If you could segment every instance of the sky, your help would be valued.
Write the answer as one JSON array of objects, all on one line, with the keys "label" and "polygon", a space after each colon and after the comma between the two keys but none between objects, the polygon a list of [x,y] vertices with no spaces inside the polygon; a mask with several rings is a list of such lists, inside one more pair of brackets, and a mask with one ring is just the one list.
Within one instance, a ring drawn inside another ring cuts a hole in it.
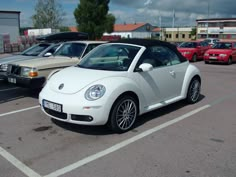
[{"label": "sky", "polygon": [[[110,0],[109,7],[109,13],[112,13],[116,18],[116,24],[126,23],[133,23],[146,22],[156,26],[163,27],[169,27],[196,26],[196,19],[213,18],[236,18],[236,0]],[[37,0],[0,0],[0,10],[6,10],[21,11],[20,17],[21,27],[27,27],[32,26],[32,22],[30,17],[34,14],[34,8]],[[75,8],[77,7],[80,1],[78,0],[56,0],[61,4],[64,11],[66,15],[65,15],[63,23],[66,26],[76,26],[76,24],[73,13]]]}]

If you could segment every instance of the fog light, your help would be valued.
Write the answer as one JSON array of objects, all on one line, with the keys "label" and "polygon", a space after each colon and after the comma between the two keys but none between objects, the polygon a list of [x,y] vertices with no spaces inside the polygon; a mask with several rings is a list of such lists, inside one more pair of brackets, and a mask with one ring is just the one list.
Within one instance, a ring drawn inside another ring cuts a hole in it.
[{"label": "fog light", "polygon": [[76,115],[72,114],[71,116],[71,120],[80,121],[90,122],[93,121],[93,117],[92,116],[84,115]]}]

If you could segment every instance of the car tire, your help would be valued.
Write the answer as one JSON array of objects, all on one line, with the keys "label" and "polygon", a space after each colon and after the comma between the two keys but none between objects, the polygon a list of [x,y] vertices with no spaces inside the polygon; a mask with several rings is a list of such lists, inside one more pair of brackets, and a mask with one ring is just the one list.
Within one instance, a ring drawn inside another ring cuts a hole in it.
[{"label": "car tire", "polygon": [[196,77],[194,77],[191,81],[189,85],[186,99],[187,103],[192,104],[196,103],[198,100],[200,95],[201,85],[200,79]]},{"label": "car tire", "polygon": [[209,61],[205,61],[205,64],[209,64]]},{"label": "car tire", "polygon": [[119,133],[123,133],[131,129],[133,126],[136,120],[138,113],[138,107],[137,100],[131,96],[125,95],[118,99],[113,105],[110,113],[108,125],[114,132]]},{"label": "car tire", "polygon": [[227,64],[230,65],[232,64],[232,57],[229,57],[228,60]]},{"label": "car tire", "polygon": [[193,54],[192,58],[192,62],[196,62],[197,60],[197,55],[195,54]]}]

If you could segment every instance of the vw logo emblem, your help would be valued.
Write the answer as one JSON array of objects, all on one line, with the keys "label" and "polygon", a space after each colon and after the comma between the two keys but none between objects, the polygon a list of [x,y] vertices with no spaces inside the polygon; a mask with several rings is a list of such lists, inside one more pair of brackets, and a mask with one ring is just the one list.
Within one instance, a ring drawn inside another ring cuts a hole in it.
[{"label": "vw logo emblem", "polygon": [[61,84],[60,84],[58,88],[59,90],[63,89],[64,85],[63,83]]}]

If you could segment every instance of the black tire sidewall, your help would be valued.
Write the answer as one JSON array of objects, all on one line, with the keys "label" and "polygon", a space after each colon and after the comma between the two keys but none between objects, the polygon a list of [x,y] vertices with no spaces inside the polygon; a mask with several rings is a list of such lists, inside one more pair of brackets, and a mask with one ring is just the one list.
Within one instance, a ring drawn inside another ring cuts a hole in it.
[{"label": "black tire sidewall", "polygon": [[191,95],[190,91],[191,87],[195,80],[197,80],[199,83],[201,88],[201,83],[199,79],[195,77],[195,78],[192,79],[189,85],[186,99],[187,103],[192,104],[196,103],[197,101],[198,103],[199,97],[198,98],[196,101],[193,101],[191,98],[190,93]]},{"label": "black tire sidewall", "polygon": [[[109,117],[108,126],[111,130],[117,133],[123,133],[129,131],[131,128],[132,130],[133,125],[134,125],[137,118],[138,112],[138,105],[136,99],[133,98],[133,97],[126,95],[124,96],[123,96],[117,100],[116,100],[111,109]],[[116,113],[118,108],[123,101],[128,100],[128,99],[132,100],[135,103],[136,107],[136,116],[134,121],[131,127],[125,130],[120,129],[118,125],[117,124],[116,117]]]}]

